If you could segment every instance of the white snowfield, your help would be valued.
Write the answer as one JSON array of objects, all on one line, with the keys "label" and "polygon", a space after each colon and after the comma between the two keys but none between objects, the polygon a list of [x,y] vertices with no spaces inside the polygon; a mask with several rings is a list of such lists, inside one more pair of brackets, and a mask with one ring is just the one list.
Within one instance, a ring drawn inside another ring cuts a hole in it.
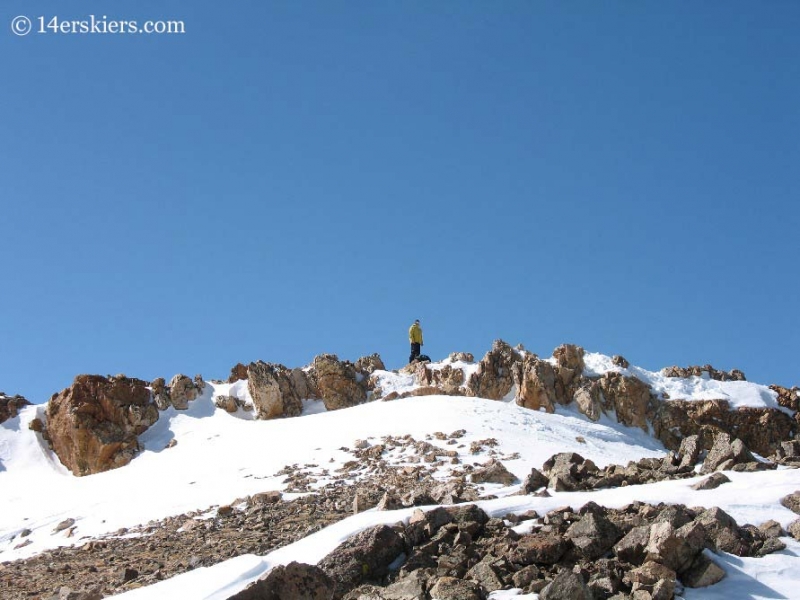
[{"label": "white snowfield", "polygon": [[[154,520],[197,510],[207,511],[203,518],[212,518],[217,507],[258,492],[283,489],[283,477],[275,474],[287,464],[324,464],[332,472],[353,456],[338,449],[363,439],[377,444],[383,436],[412,434],[418,440],[436,432],[465,431],[461,461],[485,463],[487,456],[469,454],[469,442],[494,437],[503,456],[519,453],[520,458],[502,461],[520,480],[557,452],[574,451],[601,466],[666,455],[665,447],[643,431],[619,425],[606,417],[596,424],[573,410],[560,408],[556,414],[530,411],[510,402],[461,397],[432,396],[373,402],[329,413],[320,401],[305,401],[302,417],[260,422],[244,411],[231,415],[213,405],[215,395],[232,395],[249,400],[246,383],[207,384],[205,391],[186,411],[169,410],[141,437],[146,450],[123,468],[78,479],[65,469],[28,423],[44,412],[44,405],[25,407],[18,417],[0,425],[0,562],[29,557],[52,547],[83,544],[91,539]],[[589,492],[555,493],[549,498],[513,495],[520,486],[485,485],[485,492],[499,497],[478,504],[494,517],[531,509],[541,513],[566,504],[576,509],[591,500],[607,507],[621,507],[633,501],[684,503],[689,506],[719,506],[742,524],[776,520],[785,527],[798,517],[779,503],[781,497],[800,489],[800,470],[783,469],[757,473],[726,473],[732,481],[713,491],[694,491],[689,487],[699,478]],[[265,556],[245,555],[117,596],[129,600],[181,599],[224,600],[276,565],[295,561],[316,563],[343,540],[369,526],[408,519],[413,509],[383,512],[372,510],[353,516]],[[786,537],[787,550],[754,560],[725,554],[710,556],[728,572],[725,580],[707,589],[685,589],[683,599],[800,598],[800,544]],[[639,377],[670,398],[692,400],[724,398],[734,406],[777,407],[776,396],[768,387],[746,382],[717,382],[701,378],[673,379],[632,366],[624,370],[613,365],[609,357],[592,353],[586,355],[587,375],[614,370]],[[414,389],[411,376],[380,371],[383,393]],[[75,520],[74,536],[53,529],[68,517]],[[492,594],[491,598],[537,598],[512,590]],[[31,544],[17,550],[22,530],[29,528]],[[454,363],[456,367],[473,370],[476,364]],[[402,454],[389,457],[395,464],[403,464]],[[173,438],[178,445],[166,448]]]}]

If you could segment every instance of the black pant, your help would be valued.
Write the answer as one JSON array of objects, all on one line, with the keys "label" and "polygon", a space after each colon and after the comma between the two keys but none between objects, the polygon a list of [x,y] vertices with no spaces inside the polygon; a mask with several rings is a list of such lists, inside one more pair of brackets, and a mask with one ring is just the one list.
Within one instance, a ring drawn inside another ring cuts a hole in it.
[{"label": "black pant", "polygon": [[411,342],[411,354],[409,359],[409,363],[412,362],[420,356],[421,350],[421,346],[419,343],[415,343]]}]

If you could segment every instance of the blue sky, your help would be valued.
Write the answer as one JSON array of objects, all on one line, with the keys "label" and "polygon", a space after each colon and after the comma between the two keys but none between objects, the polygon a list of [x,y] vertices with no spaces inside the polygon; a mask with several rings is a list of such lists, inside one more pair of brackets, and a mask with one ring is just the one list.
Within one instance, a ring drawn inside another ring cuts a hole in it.
[{"label": "blue sky", "polygon": [[[80,373],[123,373],[148,380],[181,372],[223,379],[235,363],[261,359],[298,367],[324,351],[349,359],[378,351],[391,369],[408,359],[407,328],[416,317],[422,320],[428,354],[437,359],[457,350],[482,355],[498,337],[546,356],[560,343],[575,342],[593,351],[620,353],[643,368],[710,363],[719,368],[739,368],[759,383],[798,384],[798,269],[800,125],[800,4],[791,1],[759,2],[198,2],[3,2],[0,164],[2,223],[0,267],[0,389],[41,403]],[[183,20],[184,35],[13,35],[13,17],[83,19],[93,14],[119,20]]]}]

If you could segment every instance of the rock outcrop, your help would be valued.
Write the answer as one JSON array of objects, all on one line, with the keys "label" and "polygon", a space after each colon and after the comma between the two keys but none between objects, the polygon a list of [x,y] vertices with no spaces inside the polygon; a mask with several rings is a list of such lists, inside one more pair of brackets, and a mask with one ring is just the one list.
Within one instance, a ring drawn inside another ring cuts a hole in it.
[{"label": "rock outcrop", "polygon": [[196,400],[198,393],[198,389],[195,381],[183,374],[176,374],[171,380],[168,388],[170,401],[173,407],[177,410],[187,410],[190,401]]},{"label": "rock outcrop", "polygon": [[742,371],[735,369],[728,372],[716,369],[710,365],[702,366],[691,366],[683,368],[677,366],[667,367],[661,371],[667,377],[681,378],[696,377],[705,377],[713,380],[722,381],[746,381],[746,377]]},{"label": "rock outcrop", "polygon": [[9,419],[17,417],[19,409],[27,405],[31,404],[27,399],[20,395],[8,396],[0,391],[0,423],[2,423]]},{"label": "rock outcrop", "polygon": [[151,400],[150,392],[145,381],[119,376],[107,378],[97,375],[78,375],[72,385],[50,399],[46,413],[46,438],[62,463],[76,475],[82,476],[109,470],[128,464],[141,448],[137,437],[159,419],[158,409]]},{"label": "rock outcrop", "polygon": [[283,365],[258,361],[249,364],[247,370],[248,389],[256,411],[256,418],[267,419],[298,416],[302,411],[302,402],[295,386],[291,371]]},{"label": "rock outcrop", "polygon": [[522,353],[501,340],[495,340],[491,349],[480,362],[476,371],[470,377],[467,383],[467,395],[496,400],[503,399],[512,390],[514,383],[514,365],[522,359]]},{"label": "rock outcrop", "polygon": [[316,357],[313,362],[312,371],[319,396],[323,401],[327,410],[334,410],[354,406],[366,400],[367,396],[367,383],[369,379],[357,371],[356,366],[348,361],[340,361],[336,355],[330,354],[323,354]]},{"label": "rock outcrop", "polygon": [[689,401],[679,400],[658,401],[650,418],[655,436],[669,449],[677,449],[683,436],[698,435],[702,449],[710,449],[718,433],[731,433],[743,441],[748,448],[764,456],[768,456],[777,451],[781,443],[794,437],[798,430],[797,422],[781,410],[772,408],[759,408],[743,407],[732,409],[726,400]]}]

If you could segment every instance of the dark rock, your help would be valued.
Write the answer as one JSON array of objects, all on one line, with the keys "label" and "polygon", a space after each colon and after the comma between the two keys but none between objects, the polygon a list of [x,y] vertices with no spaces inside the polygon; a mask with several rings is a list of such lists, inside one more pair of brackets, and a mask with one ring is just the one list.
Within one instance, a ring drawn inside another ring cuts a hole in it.
[{"label": "dark rock", "polygon": [[334,583],[331,579],[323,570],[316,566],[296,562],[292,562],[285,566],[279,565],[274,568],[265,576],[238,593],[228,598],[228,600],[332,600],[334,596]]},{"label": "dark rock", "polygon": [[336,584],[337,589],[343,592],[363,582],[377,581],[388,573],[388,567],[405,549],[402,537],[393,529],[385,525],[381,525],[362,531],[344,542],[320,561],[318,565]]},{"label": "dark rock", "polygon": [[565,569],[560,572],[551,583],[546,586],[540,593],[540,600],[593,600],[591,592],[581,576],[571,571]]},{"label": "dark rock", "polygon": [[695,490],[710,490],[718,488],[722,484],[730,482],[730,480],[727,476],[720,472],[716,472],[710,476],[691,486]]}]

